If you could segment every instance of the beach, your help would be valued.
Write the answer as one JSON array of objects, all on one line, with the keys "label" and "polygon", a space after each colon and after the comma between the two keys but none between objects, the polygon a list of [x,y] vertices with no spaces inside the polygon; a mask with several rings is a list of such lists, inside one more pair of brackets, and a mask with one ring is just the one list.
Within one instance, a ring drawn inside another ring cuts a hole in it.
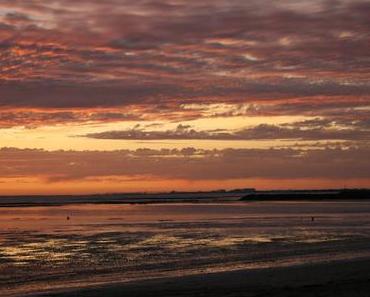
[{"label": "beach", "polygon": [[370,258],[350,261],[340,261],[301,265],[281,268],[246,270],[208,274],[203,274],[184,277],[158,279],[149,281],[133,282],[135,283],[99,286],[91,288],[54,293],[49,293],[35,296],[71,297],[126,296],[160,296],[164,297],[181,296],[251,296],[267,297],[274,296],[279,297],[300,296],[305,297],[314,296],[329,297],[333,296],[340,297],[354,296],[359,297],[368,297],[370,290]]},{"label": "beach", "polygon": [[368,287],[370,252],[370,201],[336,201],[296,201],[165,203],[143,204],[82,204],[0,208],[0,295],[4,297],[25,296],[229,296],[309,296],[310,292],[316,296],[332,296],[333,291],[349,292],[355,290],[364,290]]}]

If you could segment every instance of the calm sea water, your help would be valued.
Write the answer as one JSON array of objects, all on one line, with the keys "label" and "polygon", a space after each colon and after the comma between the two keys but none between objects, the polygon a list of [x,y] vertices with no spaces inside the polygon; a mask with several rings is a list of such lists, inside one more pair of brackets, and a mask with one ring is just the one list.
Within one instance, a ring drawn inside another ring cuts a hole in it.
[{"label": "calm sea water", "polygon": [[228,270],[267,267],[368,256],[370,249],[370,202],[333,202],[285,202],[221,203],[122,205],[95,205],[91,204],[62,206],[34,207],[0,208],[0,296],[16,296],[26,292],[33,292],[66,287],[82,286],[101,283],[121,282],[144,278],[159,277]]}]

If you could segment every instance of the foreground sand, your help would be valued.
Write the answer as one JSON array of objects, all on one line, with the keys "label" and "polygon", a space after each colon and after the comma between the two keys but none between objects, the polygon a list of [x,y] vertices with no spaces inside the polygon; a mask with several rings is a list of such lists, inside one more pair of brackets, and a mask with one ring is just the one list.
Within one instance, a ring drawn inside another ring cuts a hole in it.
[{"label": "foreground sand", "polygon": [[342,261],[301,265],[297,266],[265,269],[236,271],[171,278],[158,279],[125,284],[116,284],[64,292],[43,294],[33,296],[47,296],[68,297],[77,296],[81,297],[90,296],[96,297],[137,296],[159,296],[163,297],[176,296],[257,296],[275,296],[279,297],[296,296],[325,296],[346,297],[360,296],[366,297],[370,296],[370,258],[347,261]]}]

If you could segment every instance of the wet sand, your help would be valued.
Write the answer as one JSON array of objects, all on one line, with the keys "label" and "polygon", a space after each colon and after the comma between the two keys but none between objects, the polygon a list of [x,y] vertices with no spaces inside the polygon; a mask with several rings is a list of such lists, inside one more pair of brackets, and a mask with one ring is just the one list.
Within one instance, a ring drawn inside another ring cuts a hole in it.
[{"label": "wet sand", "polygon": [[37,295],[31,296],[76,297],[91,297],[144,296],[159,296],[163,297],[178,296],[255,296],[263,297],[274,296],[279,297],[300,296],[304,297],[313,296],[327,297],[331,296],[342,297],[368,297],[370,293],[370,258],[347,261],[342,261],[301,265],[295,266],[263,269],[245,270],[170,278],[166,278],[122,284],[107,285],[70,291]]},{"label": "wet sand", "polygon": [[[351,292],[358,289],[367,292],[370,266],[370,202],[341,201],[289,202],[274,202],[193,204],[107,205],[71,205],[61,206],[0,208],[0,297],[30,296],[44,292],[51,292],[43,296],[226,296],[300,296],[308,292],[317,292],[313,296],[328,296],[339,287],[342,292]],[[343,296],[370,296],[348,294]],[[62,290],[71,290],[62,294]]]}]

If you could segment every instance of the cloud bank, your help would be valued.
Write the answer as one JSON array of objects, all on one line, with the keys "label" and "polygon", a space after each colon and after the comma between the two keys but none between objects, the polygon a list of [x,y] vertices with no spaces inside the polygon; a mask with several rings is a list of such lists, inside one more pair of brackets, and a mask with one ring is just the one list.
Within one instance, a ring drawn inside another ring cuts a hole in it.
[{"label": "cloud bank", "polygon": [[370,165],[369,156],[370,151],[369,147],[350,147],[346,148],[334,147],[326,147],[319,149],[306,150],[302,149],[236,149],[214,150],[198,150],[190,147],[182,150],[174,149],[168,149],[154,150],[150,149],[126,150],[108,152],[98,151],[51,151],[24,149],[6,148],[0,149],[0,168],[2,177],[15,178],[30,176],[42,176],[50,182],[74,179],[78,180],[93,177],[116,176],[149,176],[157,178],[196,180],[219,180],[251,178],[289,179],[304,178],[327,178],[331,179],[362,178],[370,179],[370,173],[368,169]]}]

